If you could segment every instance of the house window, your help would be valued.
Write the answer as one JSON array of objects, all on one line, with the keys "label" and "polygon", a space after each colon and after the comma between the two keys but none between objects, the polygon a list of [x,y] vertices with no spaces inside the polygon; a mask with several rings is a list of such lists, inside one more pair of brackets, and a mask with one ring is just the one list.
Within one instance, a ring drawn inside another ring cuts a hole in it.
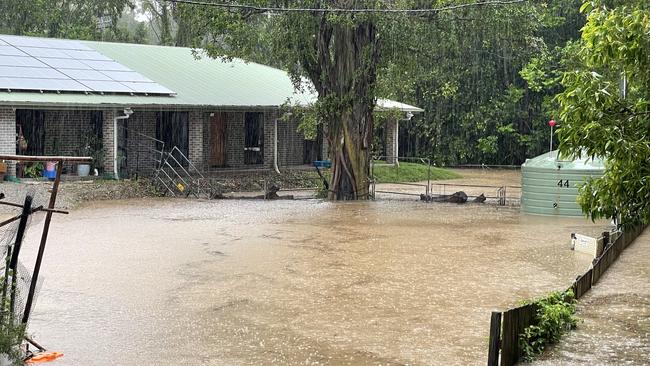
[{"label": "house window", "polygon": [[160,150],[164,148],[164,151],[169,152],[176,146],[187,158],[189,155],[189,132],[188,128],[189,112],[164,111],[164,112],[158,112],[156,124],[156,138],[164,143],[164,147],[160,146],[156,147]]},{"label": "house window", "polygon": [[244,163],[247,164],[263,164],[264,160],[264,114],[257,112],[246,112],[245,115]]}]

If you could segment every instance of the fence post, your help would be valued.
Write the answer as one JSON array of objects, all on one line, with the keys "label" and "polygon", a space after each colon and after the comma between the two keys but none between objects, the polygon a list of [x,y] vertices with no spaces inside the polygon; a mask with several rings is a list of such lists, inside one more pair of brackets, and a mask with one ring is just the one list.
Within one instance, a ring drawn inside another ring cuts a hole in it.
[{"label": "fence post", "polygon": [[428,157],[427,159],[428,163],[428,174],[426,192],[426,196],[427,202],[428,202],[431,195],[430,189],[431,181],[431,161]]},{"label": "fence post", "polygon": [[493,311],[491,314],[490,328],[489,341],[488,366],[498,366],[499,358],[500,343],[501,325],[501,318],[502,314],[501,312]]}]

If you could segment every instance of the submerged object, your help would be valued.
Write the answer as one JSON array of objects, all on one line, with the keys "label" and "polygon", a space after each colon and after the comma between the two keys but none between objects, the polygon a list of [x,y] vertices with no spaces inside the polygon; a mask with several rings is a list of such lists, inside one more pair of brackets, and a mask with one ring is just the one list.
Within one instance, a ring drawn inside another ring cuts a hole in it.
[{"label": "submerged object", "polygon": [[466,193],[462,191],[460,191],[453,193],[447,200],[447,202],[454,203],[462,204],[467,202],[468,197]]}]

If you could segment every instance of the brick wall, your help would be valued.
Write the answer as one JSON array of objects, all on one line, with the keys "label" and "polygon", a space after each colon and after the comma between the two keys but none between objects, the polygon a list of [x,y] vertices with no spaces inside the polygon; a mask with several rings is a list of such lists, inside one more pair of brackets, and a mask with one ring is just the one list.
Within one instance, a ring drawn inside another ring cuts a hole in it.
[{"label": "brick wall", "polygon": [[[85,141],[86,134],[92,133],[94,125],[93,115],[98,112],[88,110],[43,110],[44,148],[43,154],[48,155],[79,155],[82,147]],[[0,111],[0,152],[11,154],[16,154],[16,113],[14,109],[10,108],[2,108]],[[74,171],[74,164],[65,164],[64,171],[69,173]],[[15,176],[15,164],[10,164],[10,174]],[[112,139],[112,135],[104,133],[105,137],[108,137]],[[108,132],[106,129],[106,124],[104,124],[104,132]],[[106,119],[106,115],[102,118]]]},{"label": "brick wall", "polygon": [[210,117],[208,112],[195,110],[189,112],[189,154],[188,158],[197,169],[203,170],[206,162],[205,157],[204,130]]},{"label": "brick wall", "polygon": [[398,121],[391,118],[386,121],[385,130],[385,139],[386,137],[385,146],[386,162],[390,164],[394,164],[398,155],[397,146],[398,140]]},{"label": "brick wall", "polygon": [[[5,154],[16,154],[16,132],[15,111],[11,108],[0,108],[0,153]],[[15,176],[15,163],[11,162],[7,162],[7,175]]]},{"label": "brick wall", "polygon": [[114,110],[104,110],[103,113],[103,126],[102,124],[103,134],[102,138],[105,152],[104,157],[104,172],[108,175],[112,175],[113,171],[114,158],[113,143],[114,134],[113,125],[113,119],[116,114]]},{"label": "brick wall", "polygon": [[[118,136],[120,141],[117,145],[123,145],[126,141],[126,165],[129,175],[142,175],[151,174],[156,167],[156,163],[152,160],[160,157],[153,151],[160,147],[156,145],[156,141],[150,138],[156,138],[156,130],[157,112],[153,111],[147,111],[135,110],[128,120],[118,120],[118,125],[124,126],[127,130],[122,129]],[[125,131],[127,136],[121,136]]]},{"label": "brick wall", "polygon": [[[84,135],[92,126],[92,110],[45,110],[44,115],[45,143],[45,154],[56,154],[77,155]],[[274,142],[274,126],[277,115],[277,109],[256,110],[249,112],[263,112],[264,133],[263,164],[257,165],[244,165],[245,110],[233,110],[225,111],[226,121],[226,165],[233,168],[273,167]],[[128,153],[126,158],[129,171],[133,172],[136,167],[142,170],[153,169],[151,155],[147,155],[146,151],[156,147],[155,142],[133,132],[156,138],[156,120],[158,111],[135,110],[134,114],[127,120],[118,120],[118,139],[124,144]],[[189,111],[189,159],[200,169],[209,169],[208,164],[212,141],[209,125],[211,111],[205,110]],[[280,166],[299,165],[303,163],[304,136],[297,132],[298,121],[278,123],[278,162]],[[105,150],[103,165],[106,173],[112,174],[114,157],[113,152],[113,117],[123,115],[121,110],[102,110],[102,139]],[[0,152],[15,154],[15,110],[3,107],[0,111]],[[130,131],[124,137],[124,131],[119,126],[126,126]]]},{"label": "brick wall", "polygon": [[275,125],[278,114],[276,109],[263,111],[264,125],[264,161],[263,165],[268,168],[273,168],[274,160],[274,129]]},{"label": "brick wall", "polygon": [[[82,149],[85,145],[88,134],[94,133],[93,128],[93,111],[85,110],[45,110],[43,114],[44,121],[44,155],[51,155],[78,156],[86,155]],[[75,173],[76,164],[65,164],[63,173]]]},{"label": "brick wall", "polygon": [[[271,169],[273,165],[274,145],[274,126],[279,110],[273,109],[242,111],[223,111],[215,110],[214,113],[224,112],[226,121],[226,166],[230,168],[252,168],[257,167]],[[293,122],[279,122],[278,135],[278,161],[280,166],[295,165],[303,165],[304,136],[297,132],[298,121]],[[264,137],[263,158],[263,164],[255,165],[244,164],[245,122],[245,112],[263,113]],[[213,138],[210,134],[210,112],[203,112],[202,144],[203,150],[203,167],[208,170],[215,170],[219,169],[208,166],[211,151],[210,146],[214,143]],[[198,150],[194,155],[198,158]]]},{"label": "brick wall", "polygon": [[244,137],[245,133],[244,114],[243,112],[226,112],[226,137],[227,141],[226,156],[226,165],[229,167],[240,167],[244,166]]},{"label": "brick wall", "polygon": [[66,110],[62,111],[52,110],[46,110],[44,113],[44,155],[56,155],[79,156],[82,154],[81,148],[84,144],[85,135],[92,132],[92,118],[91,111],[78,111]]},{"label": "brick wall", "polygon": [[288,121],[278,121],[278,162],[280,166],[302,165],[304,162],[304,151],[305,139],[303,134],[298,131],[299,121],[292,119]]}]

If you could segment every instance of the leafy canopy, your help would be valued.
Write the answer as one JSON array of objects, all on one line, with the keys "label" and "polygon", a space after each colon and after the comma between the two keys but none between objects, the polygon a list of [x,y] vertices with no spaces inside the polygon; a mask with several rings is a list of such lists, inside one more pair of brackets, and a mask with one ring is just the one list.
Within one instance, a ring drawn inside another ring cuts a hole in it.
[{"label": "leafy canopy", "polygon": [[[650,222],[650,87],[650,3],[644,0],[621,1],[617,2],[594,0],[583,3],[581,10],[588,13],[588,21],[583,30],[582,39],[577,56],[581,66],[564,74],[563,81],[565,91],[557,96],[561,109],[560,115],[563,125],[559,132],[561,152],[566,155],[601,157],[606,157],[605,175],[600,179],[589,180],[581,189],[579,200],[584,212],[594,219],[621,216],[623,224],[628,225]],[[625,98],[623,94],[623,76],[627,82]]]}]

